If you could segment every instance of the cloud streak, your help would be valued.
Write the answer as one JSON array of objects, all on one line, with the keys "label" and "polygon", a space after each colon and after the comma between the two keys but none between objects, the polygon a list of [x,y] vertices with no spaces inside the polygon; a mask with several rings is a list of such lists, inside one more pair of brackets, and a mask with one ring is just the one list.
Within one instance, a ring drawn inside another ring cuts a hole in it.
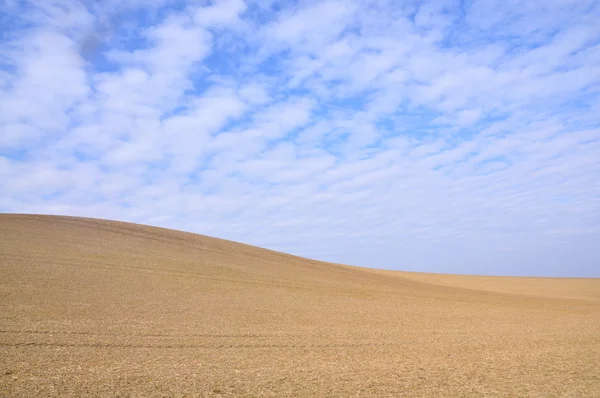
[{"label": "cloud streak", "polygon": [[0,64],[0,211],[81,215],[145,223],[212,235],[315,258],[358,265],[418,271],[526,275],[600,276],[600,35],[598,2],[502,2],[421,1],[402,5],[385,1],[340,1],[285,3],[234,0],[172,5],[162,2],[43,2],[5,2]]}]

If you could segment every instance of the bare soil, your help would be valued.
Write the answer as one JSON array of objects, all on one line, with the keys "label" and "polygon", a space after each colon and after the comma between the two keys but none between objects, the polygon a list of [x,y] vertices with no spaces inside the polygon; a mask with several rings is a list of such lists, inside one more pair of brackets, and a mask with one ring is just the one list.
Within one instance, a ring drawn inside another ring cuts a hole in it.
[{"label": "bare soil", "polygon": [[54,216],[0,215],[0,397],[170,396],[229,397],[332,396],[547,397],[600,397],[600,279],[504,278],[409,273],[366,269],[309,260],[232,242],[176,231],[111,221]]}]

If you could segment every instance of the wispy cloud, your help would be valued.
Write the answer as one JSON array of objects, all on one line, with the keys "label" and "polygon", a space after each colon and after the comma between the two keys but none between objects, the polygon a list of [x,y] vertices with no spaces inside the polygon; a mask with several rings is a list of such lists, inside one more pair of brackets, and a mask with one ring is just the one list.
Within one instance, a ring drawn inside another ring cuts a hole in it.
[{"label": "wispy cloud", "polygon": [[593,1],[484,2],[426,1],[402,3],[383,1],[258,2],[234,0],[195,3],[51,0],[43,2],[5,1],[0,7],[0,211],[82,215],[161,225],[231,239],[321,259],[374,267],[461,273],[600,276],[600,27],[600,3]]}]

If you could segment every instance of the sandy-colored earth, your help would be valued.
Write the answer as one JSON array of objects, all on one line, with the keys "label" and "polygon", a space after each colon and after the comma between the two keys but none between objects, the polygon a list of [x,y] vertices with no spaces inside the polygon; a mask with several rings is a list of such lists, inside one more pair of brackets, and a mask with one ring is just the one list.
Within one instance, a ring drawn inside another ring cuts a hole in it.
[{"label": "sandy-colored earth", "polygon": [[372,270],[309,260],[227,241],[182,232],[102,220],[46,216],[0,215],[0,396],[216,396],[359,396],[402,397],[423,396],[600,397],[600,279],[501,278],[425,274]]}]

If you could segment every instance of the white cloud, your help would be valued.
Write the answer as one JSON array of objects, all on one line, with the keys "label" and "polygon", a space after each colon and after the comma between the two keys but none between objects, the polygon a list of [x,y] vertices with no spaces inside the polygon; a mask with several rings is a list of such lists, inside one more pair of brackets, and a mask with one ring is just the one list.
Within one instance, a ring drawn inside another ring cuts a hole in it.
[{"label": "white cloud", "polygon": [[197,8],[194,12],[194,20],[199,26],[208,27],[222,27],[231,29],[232,25],[241,24],[240,16],[246,9],[246,3],[242,0],[227,0],[223,1],[220,1],[210,6]]},{"label": "white cloud", "polygon": [[600,44],[600,6],[595,2],[470,2],[462,7],[446,2],[329,1],[282,5],[232,0],[170,8],[168,2],[98,2],[86,7],[74,1],[3,4],[12,19],[1,31],[6,39],[0,46],[0,210],[81,215],[133,221],[183,229],[338,262],[411,270],[482,273],[599,276],[600,174]]},{"label": "white cloud", "polygon": [[250,82],[241,86],[239,90],[239,94],[242,99],[250,104],[255,105],[260,105],[268,103],[271,99],[267,88],[260,84],[254,82]]},{"label": "white cloud", "polygon": [[273,22],[264,27],[264,34],[268,40],[293,49],[298,45],[300,49],[310,52],[312,46],[320,46],[328,43],[336,37],[348,24],[356,11],[356,5],[350,1],[327,0],[302,8],[285,11]]}]

